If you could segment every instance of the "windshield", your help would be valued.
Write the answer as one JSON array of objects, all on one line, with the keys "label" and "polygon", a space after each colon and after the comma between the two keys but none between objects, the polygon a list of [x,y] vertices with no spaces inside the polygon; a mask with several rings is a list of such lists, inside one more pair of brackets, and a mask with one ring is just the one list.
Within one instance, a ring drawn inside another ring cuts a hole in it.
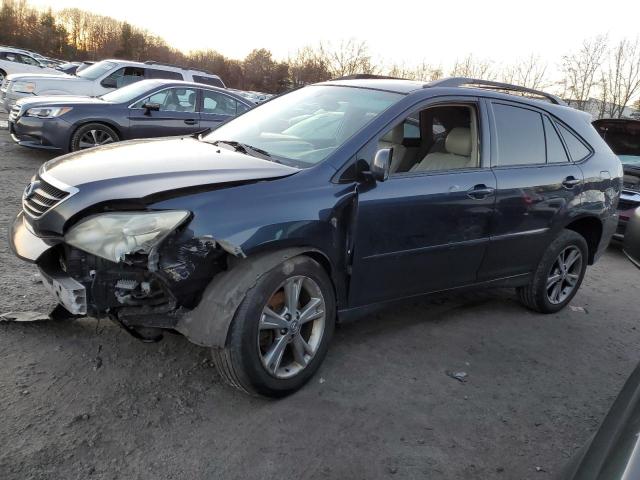
[{"label": "windshield", "polygon": [[114,103],[123,103],[131,101],[147,93],[151,89],[160,84],[161,83],[154,80],[142,81],[133,83],[110,92],[100,97],[103,100]]},{"label": "windshield", "polygon": [[105,61],[101,61],[90,66],[78,73],[77,72],[77,76],[83,78],[90,80],[94,80],[111,70],[117,65],[113,62]]},{"label": "windshield", "polygon": [[239,142],[261,150],[283,163],[305,168],[321,162],[353,135],[388,107],[402,98],[402,94],[359,88],[321,85],[303,88],[277,98],[255,108],[218,128],[204,138],[206,142],[225,141]]}]

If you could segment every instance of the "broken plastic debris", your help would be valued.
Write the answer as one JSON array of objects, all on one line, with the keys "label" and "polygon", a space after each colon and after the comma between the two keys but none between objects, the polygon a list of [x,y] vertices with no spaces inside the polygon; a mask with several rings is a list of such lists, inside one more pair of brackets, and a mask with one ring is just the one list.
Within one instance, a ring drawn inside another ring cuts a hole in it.
[{"label": "broken plastic debris", "polygon": [[445,372],[448,376],[457,380],[464,383],[465,382],[468,375],[467,373],[463,371],[459,371],[455,372],[454,372],[449,371]]},{"label": "broken plastic debris", "polygon": [[571,305],[570,308],[571,310],[575,312],[586,313],[586,311],[583,307],[579,306],[575,306]]},{"label": "broken plastic debris", "polygon": [[325,383],[325,379],[321,377],[319,380],[320,385],[321,384]]},{"label": "broken plastic debris", "polygon": [[49,320],[49,316],[43,313],[35,311],[25,311],[23,312],[9,312],[0,314],[0,321],[8,321],[23,322],[40,321]]}]

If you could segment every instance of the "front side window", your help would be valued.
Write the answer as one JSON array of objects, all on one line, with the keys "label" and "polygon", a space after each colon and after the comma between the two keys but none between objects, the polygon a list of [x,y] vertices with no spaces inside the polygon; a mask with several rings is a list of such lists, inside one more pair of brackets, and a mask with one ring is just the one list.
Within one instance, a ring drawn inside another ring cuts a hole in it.
[{"label": "front side window", "polygon": [[[368,89],[341,86],[319,85],[302,88],[258,106],[230,121],[206,136],[203,140],[208,142],[227,141],[239,142],[260,149],[278,161],[302,168],[310,167],[324,160],[351,137],[390,106],[403,98],[403,94]],[[297,128],[293,128],[303,121],[307,122]],[[321,128],[317,129],[309,126],[315,124]]]},{"label": "front side window", "polygon": [[104,87],[109,88],[120,88],[144,79],[144,75],[145,73],[143,68],[135,67],[123,67],[110,74],[101,82]]},{"label": "front side window", "polygon": [[142,108],[146,104],[156,104],[160,106],[160,111],[171,112],[195,112],[197,97],[197,93],[195,89],[185,88],[170,88],[151,95],[137,102],[132,108]]},{"label": "front side window", "polygon": [[237,113],[237,106],[238,102],[234,99],[217,91],[203,90],[203,113],[235,116]]},{"label": "front side window", "polygon": [[390,129],[381,136],[377,146],[378,149],[387,148],[392,149],[390,175],[401,174],[475,168],[479,165],[477,110],[475,105],[455,105],[440,105],[427,108],[414,113]]},{"label": "front side window", "polygon": [[579,139],[572,132],[562,125],[558,123],[558,126],[561,134],[564,139],[570,154],[573,161],[578,161],[582,160],[591,154],[591,152],[580,139]]},{"label": "front side window", "polygon": [[40,63],[34,59],[26,55],[21,55],[21,57],[22,63],[34,66],[40,66]]},{"label": "front side window", "polygon": [[546,163],[546,146],[541,113],[524,108],[494,103],[493,108],[496,126],[497,146],[498,157],[497,162],[498,166],[513,165],[529,165]]}]

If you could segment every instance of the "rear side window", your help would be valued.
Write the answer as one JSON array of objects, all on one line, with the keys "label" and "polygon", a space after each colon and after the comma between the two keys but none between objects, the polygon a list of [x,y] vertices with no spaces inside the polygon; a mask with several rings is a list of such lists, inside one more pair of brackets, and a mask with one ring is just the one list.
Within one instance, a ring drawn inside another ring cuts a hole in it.
[{"label": "rear side window", "polygon": [[197,75],[193,75],[193,81],[195,82],[204,84],[218,87],[225,88],[225,86],[221,80],[217,78],[213,77],[206,77]]},{"label": "rear side window", "polygon": [[591,152],[579,138],[574,134],[561,124],[557,124],[559,128],[561,134],[565,141],[568,150],[571,157],[573,161],[578,161],[582,160],[591,154]]},{"label": "rear side window", "polygon": [[498,160],[498,166],[513,165],[546,164],[546,145],[541,114],[532,110],[501,104],[493,104],[493,108],[496,125]]},{"label": "rear side window", "polygon": [[548,117],[544,116],[544,125],[547,150],[547,163],[562,163],[570,161],[568,157],[561,140],[557,132]]},{"label": "rear side window", "polygon": [[146,78],[153,79],[163,79],[182,80],[184,79],[182,74],[178,72],[172,71],[163,70],[155,69],[146,69]]}]

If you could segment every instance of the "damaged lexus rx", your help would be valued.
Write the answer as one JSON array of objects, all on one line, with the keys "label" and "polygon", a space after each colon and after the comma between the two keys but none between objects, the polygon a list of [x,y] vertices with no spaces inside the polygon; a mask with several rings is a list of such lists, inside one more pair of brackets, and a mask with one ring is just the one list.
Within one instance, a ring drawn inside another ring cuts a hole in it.
[{"label": "damaged lexus rx", "polygon": [[45,163],[27,186],[10,234],[11,249],[23,259],[37,264],[47,287],[70,316],[108,317],[142,340],[157,340],[165,329],[178,332],[197,345],[212,348],[214,362],[227,383],[249,393],[280,397],[299,389],[318,369],[325,356],[336,322],[366,315],[371,309],[399,299],[469,287],[515,287],[524,306],[542,313],[558,312],[576,295],[588,265],[598,260],[617,226],[616,206],[622,183],[622,166],[582,113],[567,107],[555,96],[515,86],[470,79],[450,79],[429,83],[401,80],[355,78],[312,85],[271,100],[207,134],[112,144],[69,154]]}]

